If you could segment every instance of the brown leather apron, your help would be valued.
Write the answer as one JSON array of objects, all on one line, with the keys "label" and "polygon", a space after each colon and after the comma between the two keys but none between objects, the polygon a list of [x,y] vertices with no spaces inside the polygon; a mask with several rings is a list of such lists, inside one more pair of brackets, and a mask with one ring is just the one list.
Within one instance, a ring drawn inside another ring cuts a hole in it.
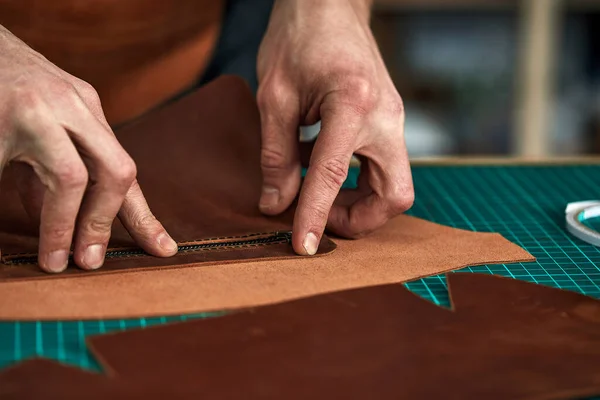
[{"label": "brown leather apron", "polygon": [[197,81],[206,67],[219,33],[224,6],[221,0],[20,0],[0,0],[0,23],[18,37],[62,69],[92,84],[99,93],[106,116],[110,124],[117,125],[140,115],[175,95]]}]

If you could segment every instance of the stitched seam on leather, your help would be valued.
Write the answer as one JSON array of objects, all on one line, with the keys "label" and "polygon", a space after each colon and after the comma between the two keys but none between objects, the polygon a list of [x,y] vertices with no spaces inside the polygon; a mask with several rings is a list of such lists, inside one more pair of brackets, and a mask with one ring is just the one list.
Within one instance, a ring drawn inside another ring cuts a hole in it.
[{"label": "stitched seam on leather", "polygon": [[[251,248],[264,247],[272,245],[284,244],[284,242],[274,242],[270,243],[252,244],[245,245],[233,246],[217,248],[207,249],[194,249],[184,250],[180,251],[170,258],[177,257],[181,255],[186,255],[191,253],[204,252],[222,252],[234,250],[239,249],[246,249]],[[107,259],[110,260],[116,260],[136,258],[147,257],[150,255],[146,254],[131,254],[129,255],[124,255]]]},{"label": "stitched seam on leather", "polygon": [[[176,257],[181,254],[199,252],[206,252],[225,251],[235,249],[245,248],[266,246],[285,243],[284,239],[276,240],[272,242],[240,244],[229,244],[219,241],[226,240],[242,240],[246,239],[255,240],[267,239],[273,236],[282,235],[283,232],[266,232],[262,233],[257,233],[235,236],[228,236],[182,242],[177,243],[178,247],[195,246],[205,245],[224,243],[219,247],[197,248],[180,250],[172,257]],[[37,253],[14,253],[2,255],[1,260],[6,266],[27,265],[31,265],[33,262],[15,262],[14,259],[23,258],[30,258],[37,257]],[[148,257],[152,255],[144,252],[132,254],[122,254],[111,256],[107,254],[106,260],[116,260],[128,258],[133,258]],[[139,248],[109,248],[106,253],[115,252],[139,251]],[[69,257],[72,258],[73,254],[71,251]]]},{"label": "stitched seam on leather", "polygon": [[[236,239],[243,239],[260,236],[273,235],[279,232],[264,232],[262,233],[255,233],[243,235],[235,236],[226,236],[210,238],[198,239],[193,239],[189,241],[175,243],[179,246],[196,245],[205,242],[215,241],[219,240]],[[11,253],[2,255],[2,261],[5,257],[10,258],[17,256],[36,256],[38,253],[31,253],[24,252],[20,253]],[[106,249],[108,251],[125,251],[132,250],[132,248],[128,247],[114,247]]]}]

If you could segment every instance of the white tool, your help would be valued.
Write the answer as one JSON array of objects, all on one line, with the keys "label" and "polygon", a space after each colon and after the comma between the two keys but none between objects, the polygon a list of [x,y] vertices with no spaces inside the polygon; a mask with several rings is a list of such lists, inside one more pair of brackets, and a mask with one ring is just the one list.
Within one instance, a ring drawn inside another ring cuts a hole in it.
[{"label": "white tool", "polygon": [[569,203],[565,209],[567,229],[572,235],[588,243],[596,246],[600,246],[600,233],[584,225],[582,221],[600,216],[600,201],[595,200],[593,201],[584,201]]}]

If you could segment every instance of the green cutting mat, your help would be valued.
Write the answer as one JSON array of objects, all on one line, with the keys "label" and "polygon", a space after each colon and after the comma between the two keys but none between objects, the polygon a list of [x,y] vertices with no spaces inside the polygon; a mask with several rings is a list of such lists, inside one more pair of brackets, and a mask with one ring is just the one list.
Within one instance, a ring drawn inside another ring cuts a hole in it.
[{"label": "green cutting mat", "polygon": [[[537,258],[537,262],[505,265],[489,265],[465,269],[474,272],[492,273],[575,291],[600,298],[600,250],[571,237],[564,229],[564,207],[569,202],[600,198],[600,166],[536,167],[477,167],[458,166],[454,167],[413,167],[416,196],[416,203],[409,213],[442,224],[469,230],[498,232],[526,249]],[[0,322],[0,368],[33,355],[49,357],[85,368],[99,368],[87,351],[84,342],[85,336],[119,330],[142,327],[177,320],[208,316],[200,314],[173,318],[64,322]],[[408,283],[407,288],[439,305],[449,305],[444,276],[435,276]],[[352,171],[347,185],[352,185],[356,178],[356,171]],[[600,227],[600,221],[594,221],[595,226]]]}]

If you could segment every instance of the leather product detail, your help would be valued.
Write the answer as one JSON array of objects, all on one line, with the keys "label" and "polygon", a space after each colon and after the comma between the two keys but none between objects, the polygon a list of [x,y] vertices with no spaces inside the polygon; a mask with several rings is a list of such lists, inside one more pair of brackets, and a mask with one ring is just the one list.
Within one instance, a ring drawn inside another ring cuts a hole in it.
[{"label": "leather product detail", "polygon": [[565,399],[592,396],[600,393],[600,301],[580,294],[498,276],[467,273],[448,274],[452,310],[439,307],[419,297],[400,285],[385,285],[331,293],[285,303],[240,311],[226,316],[108,334],[90,338],[88,343],[106,374],[91,373],[43,359],[32,359],[0,372],[0,399],[66,398],[129,398],[142,395],[148,398],[168,398],[329,399],[333,398],[422,399]]},{"label": "leather product detail", "polygon": [[[247,260],[297,258],[289,241],[239,243],[249,236],[264,233],[275,235],[291,231],[294,207],[290,207],[282,216],[266,217],[258,209],[262,179],[260,164],[260,117],[251,91],[241,79],[236,77],[222,77],[191,94],[116,131],[120,142],[137,164],[138,180],[152,211],[180,246],[180,252],[173,257],[162,258],[141,254],[122,225],[115,221],[105,265],[97,271],[84,271],[72,265],[59,275],[46,274],[37,267],[37,230],[22,207],[9,165],[0,179],[0,247],[3,261],[0,265],[0,281],[27,279],[54,279],[69,276],[84,276],[153,268],[170,268],[190,264],[226,263]],[[200,248],[189,241],[205,241],[215,237],[235,238],[237,246],[205,246]],[[323,238],[318,255],[328,254],[335,249],[335,245],[328,237]]]},{"label": "leather product detail", "polygon": [[268,304],[346,289],[407,281],[471,265],[505,263],[535,260],[529,253],[496,233],[473,232],[444,226],[407,215],[400,215],[371,235],[359,240],[344,240],[335,238],[337,249],[331,254],[321,257],[292,257],[288,259],[255,261],[243,259],[224,265],[191,264],[181,268],[141,270],[130,268],[128,273],[79,275],[77,279],[48,279],[0,282],[0,319],[37,320],[147,317],[199,312],[229,310]]},{"label": "leather product detail", "polygon": [[[345,289],[406,281],[472,265],[518,262],[535,260],[528,252],[495,233],[473,232],[447,227],[407,215],[400,215],[371,235],[360,240],[322,239],[317,258],[296,256],[284,239],[293,225],[294,204],[279,217],[266,217],[258,211],[261,185],[260,156],[260,117],[252,93],[240,78],[221,77],[192,94],[117,131],[118,139],[138,164],[138,179],[151,208],[180,246],[180,253],[170,258],[159,258],[136,253],[134,244],[120,223],[115,222],[110,244],[111,255],[98,271],[83,271],[73,265],[57,276],[44,273],[27,258],[37,251],[37,229],[29,220],[19,200],[8,167],[0,182],[0,245],[5,263],[0,265],[0,319],[36,320],[144,317],[236,309],[269,304]],[[277,238],[257,245],[254,238]]]}]

